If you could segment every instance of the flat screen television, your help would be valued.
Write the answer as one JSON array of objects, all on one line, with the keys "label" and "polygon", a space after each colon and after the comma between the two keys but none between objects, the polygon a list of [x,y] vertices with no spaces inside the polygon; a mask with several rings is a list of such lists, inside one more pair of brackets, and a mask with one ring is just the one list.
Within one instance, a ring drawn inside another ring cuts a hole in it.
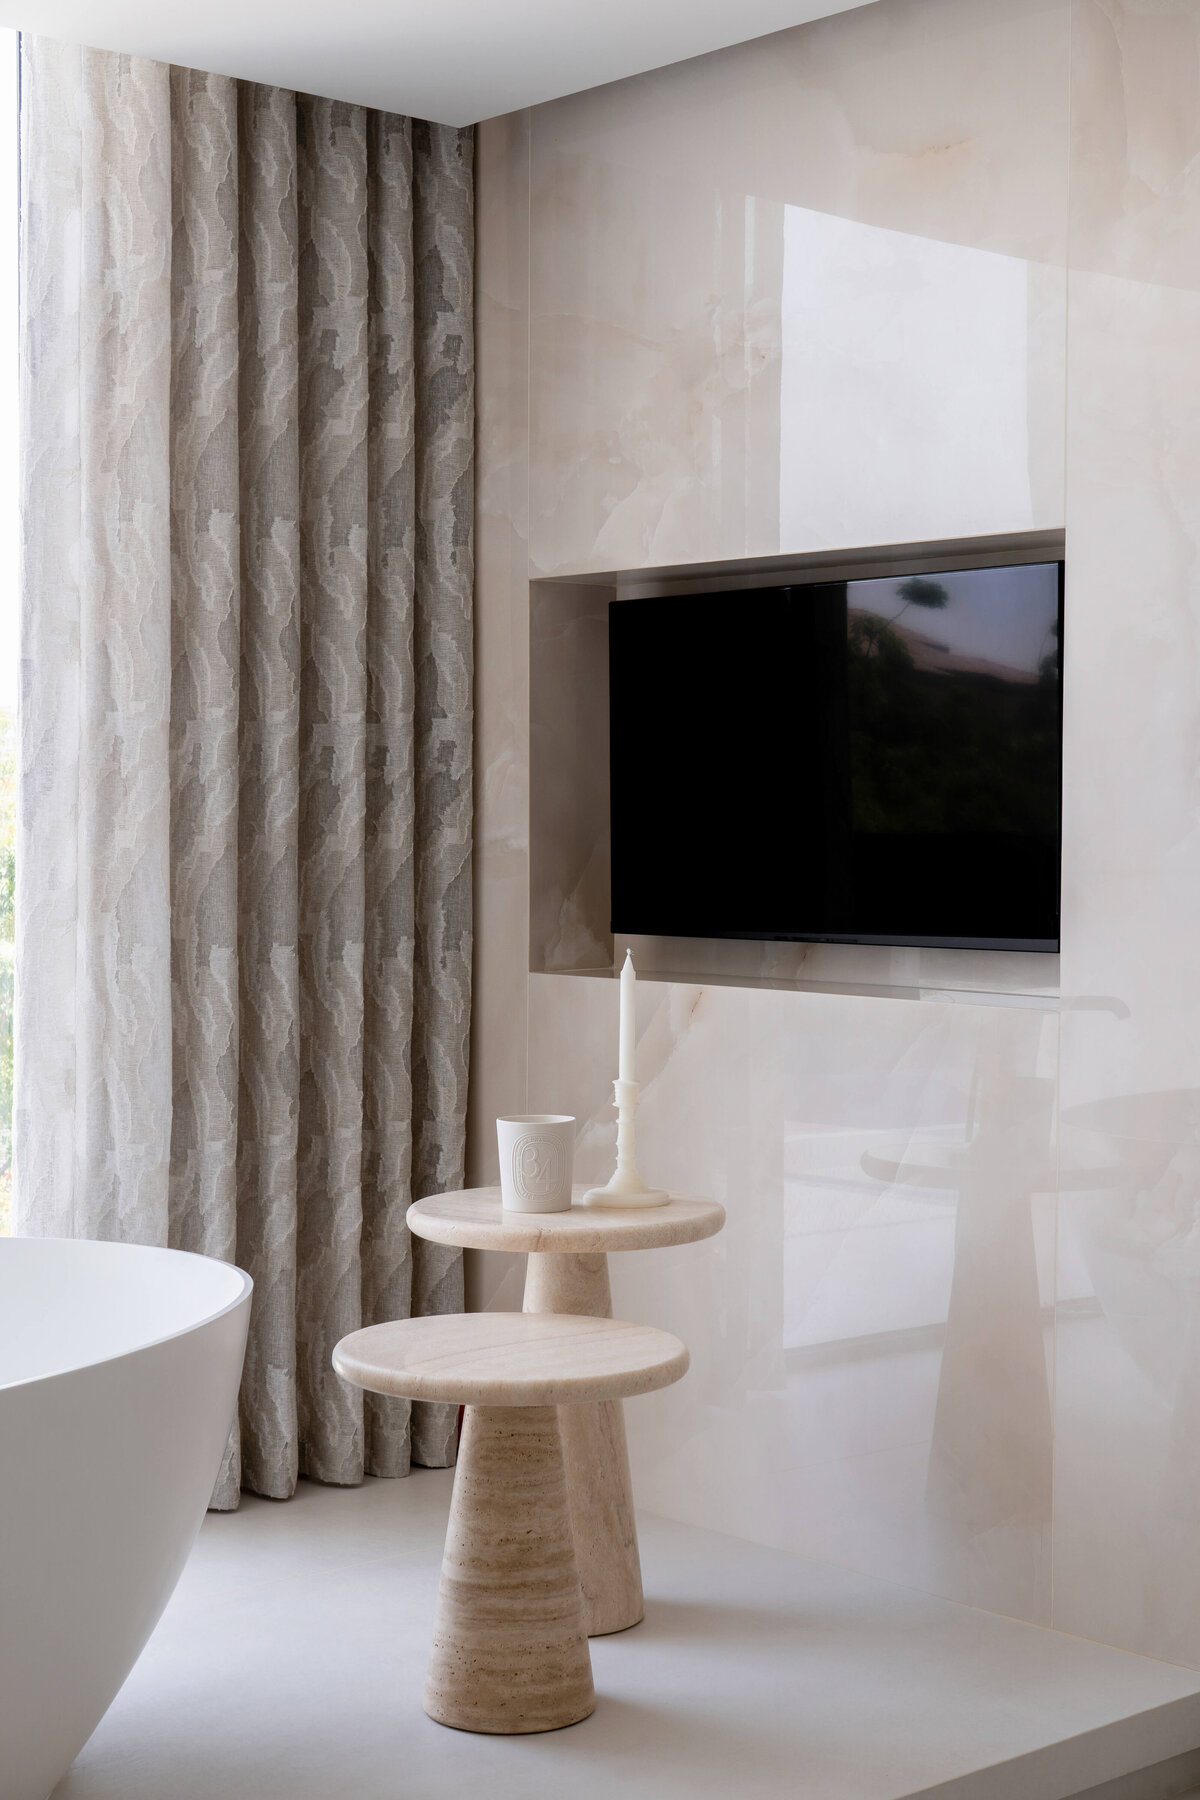
[{"label": "flat screen television", "polygon": [[622,935],[658,935],[1058,951],[1060,891],[1062,563],[1042,562],[924,574],[615,601],[609,606],[612,928]]}]

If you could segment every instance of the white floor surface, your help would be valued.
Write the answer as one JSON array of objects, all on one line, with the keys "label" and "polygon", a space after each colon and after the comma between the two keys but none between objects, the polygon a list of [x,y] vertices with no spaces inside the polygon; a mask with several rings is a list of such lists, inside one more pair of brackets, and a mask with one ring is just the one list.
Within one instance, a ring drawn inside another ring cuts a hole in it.
[{"label": "white floor surface", "polygon": [[635,1630],[592,1643],[598,1703],[593,1717],[565,1731],[521,1739],[477,1736],[440,1728],[421,1712],[420,1697],[451,1479],[449,1473],[417,1471],[407,1480],[342,1491],[305,1484],[286,1506],[247,1498],[238,1514],[210,1517],[176,1594],[134,1673],[53,1800],[476,1800],[775,1800],[889,1800],[932,1793],[944,1800],[1054,1800],[1200,1745],[1200,1675],[954,1605],[912,1591],[655,1518],[641,1521],[647,1617]]}]

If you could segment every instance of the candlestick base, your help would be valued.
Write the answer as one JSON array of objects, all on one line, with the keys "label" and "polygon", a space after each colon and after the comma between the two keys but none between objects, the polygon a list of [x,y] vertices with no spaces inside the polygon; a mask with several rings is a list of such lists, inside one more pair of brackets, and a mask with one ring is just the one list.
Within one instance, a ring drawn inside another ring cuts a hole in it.
[{"label": "candlestick base", "polygon": [[607,1185],[587,1190],[580,1201],[582,1205],[629,1208],[646,1208],[664,1205],[669,1202],[670,1196],[667,1191],[646,1187],[636,1175],[631,1179],[615,1174]]}]

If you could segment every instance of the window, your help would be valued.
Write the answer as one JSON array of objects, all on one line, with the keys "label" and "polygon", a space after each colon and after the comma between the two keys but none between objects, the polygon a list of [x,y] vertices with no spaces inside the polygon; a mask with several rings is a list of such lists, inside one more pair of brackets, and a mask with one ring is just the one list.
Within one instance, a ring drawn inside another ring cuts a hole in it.
[{"label": "window", "polygon": [[17,261],[19,204],[18,33],[0,29],[0,1235],[11,1231],[12,1149],[16,737],[19,589],[18,395],[18,300]]}]

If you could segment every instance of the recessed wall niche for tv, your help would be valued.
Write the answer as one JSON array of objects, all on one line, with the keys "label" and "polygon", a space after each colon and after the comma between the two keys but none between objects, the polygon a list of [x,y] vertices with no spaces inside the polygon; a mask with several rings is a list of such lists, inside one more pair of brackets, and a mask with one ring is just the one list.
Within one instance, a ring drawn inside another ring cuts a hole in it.
[{"label": "recessed wall niche for tv", "polygon": [[619,934],[1053,951],[1059,944],[1063,564],[1045,562],[614,601],[609,606],[612,929]]}]

